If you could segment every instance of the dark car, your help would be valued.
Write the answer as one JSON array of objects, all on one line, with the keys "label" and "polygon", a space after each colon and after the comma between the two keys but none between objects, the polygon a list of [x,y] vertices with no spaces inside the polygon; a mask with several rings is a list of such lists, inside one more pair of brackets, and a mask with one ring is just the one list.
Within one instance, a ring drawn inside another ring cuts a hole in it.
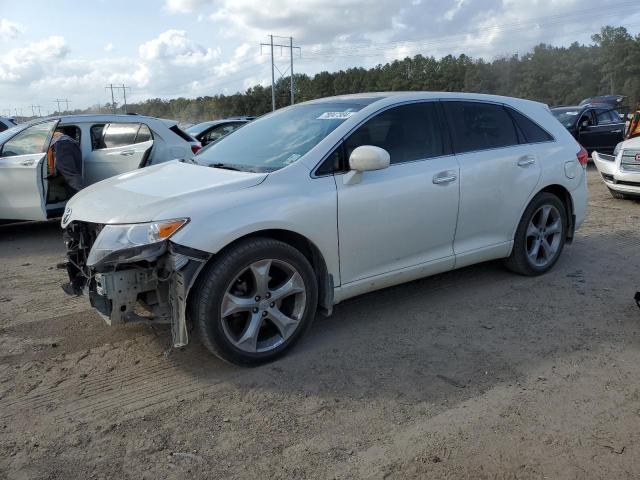
[{"label": "dark car", "polygon": [[0,118],[0,132],[4,131],[17,125],[17,124],[13,118],[1,117]]},{"label": "dark car", "polygon": [[230,117],[218,120],[204,122],[193,125],[186,129],[187,133],[197,139],[201,143],[203,147],[225,136],[239,128],[245,124],[253,120],[256,117],[245,116],[240,117]]},{"label": "dark car", "polygon": [[596,151],[609,154],[613,152],[617,144],[623,140],[625,128],[625,123],[616,110],[615,111],[609,104],[587,104],[579,106],[565,106],[552,108],[551,112],[569,131],[576,139],[589,153]]}]

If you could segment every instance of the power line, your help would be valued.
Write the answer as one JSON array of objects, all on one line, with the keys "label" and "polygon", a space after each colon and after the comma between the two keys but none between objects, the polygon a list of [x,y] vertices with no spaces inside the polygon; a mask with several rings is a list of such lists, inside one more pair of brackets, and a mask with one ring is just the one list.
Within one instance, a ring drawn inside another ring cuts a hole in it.
[{"label": "power line", "polygon": [[[294,87],[293,64],[293,52],[295,48],[301,53],[301,48],[293,45],[293,37],[281,37],[275,36],[278,38],[289,38],[289,45],[278,44],[274,44],[274,35],[269,35],[270,39],[270,43],[261,43],[260,45],[262,54],[262,47],[266,46],[270,46],[271,64],[271,77],[272,83],[271,87],[272,95],[272,109],[274,112],[276,108],[275,95],[275,69],[277,69],[274,57],[274,47],[280,47],[282,53],[282,48],[288,48],[290,52],[290,80],[291,100],[291,104],[294,105]],[[278,69],[282,79],[285,75]]]},{"label": "power line", "polygon": [[37,108],[38,112],[38,117],[40,117],[41,116],[40,109],[41,106],[39,105],[33,105],[33,104],[29,106],[32,110],[32,116],[35,117],[36,115],[35,111]]}]

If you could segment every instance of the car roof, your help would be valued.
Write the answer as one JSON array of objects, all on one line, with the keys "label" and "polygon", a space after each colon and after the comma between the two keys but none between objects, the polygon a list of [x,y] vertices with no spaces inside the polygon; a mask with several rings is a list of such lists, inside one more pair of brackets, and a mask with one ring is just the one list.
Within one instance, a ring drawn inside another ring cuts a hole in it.
[{"label": "car roof", "polygon": [[129,122],[134,123],[144,121],[159,121],[170,127],[179,123],[176,120],[166,119],[155,117],[133,114],[78,114],[76,115],[66,115],[52,116],[40,119],[38,121],[57,119],[64,123],[85,122]]},{"label": "car roof", "polygon": [[454,100],[483,101],[499,103],[513,103],[514,101],[540,105],[545,105],[539,102],[512,97],[496,95],[459,92],[425,91],[394,91],[392,92],[373,92],[353,94],[349,94],[323,98],[309,101],[304,103],[312,104],[321,103],[357,103],[367,105],[393,98],[398,101],[409,101],[431,99]]}]

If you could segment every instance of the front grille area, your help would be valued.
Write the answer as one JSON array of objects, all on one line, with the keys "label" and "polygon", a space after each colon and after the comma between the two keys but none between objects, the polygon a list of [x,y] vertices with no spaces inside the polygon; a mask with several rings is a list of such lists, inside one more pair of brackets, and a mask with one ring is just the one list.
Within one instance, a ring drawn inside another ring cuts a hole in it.
[{"label": "front grille area", "polygon": [[72,222],[64,231],[63,236],[67,251],[67,270],[70,281],[70,290],[76,294],[80,294],[85,286],[91,286],[92,275],[90,270],[87,266],[87,259],[91,249],[98,235],[104,226],[104,225],[85,222]]},{"label": "front grille area", "polygon": [[624,150],[622,154],[621,160],[621,164],[624,165],[631,165],[640,166],[640,161],[636,159],[636,155],[640,154],[640,150]]}]

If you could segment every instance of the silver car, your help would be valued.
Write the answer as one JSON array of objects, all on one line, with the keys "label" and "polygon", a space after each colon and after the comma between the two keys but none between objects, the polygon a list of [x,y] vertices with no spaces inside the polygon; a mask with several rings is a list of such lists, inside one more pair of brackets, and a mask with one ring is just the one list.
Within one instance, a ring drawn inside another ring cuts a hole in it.
[{"label": "silver car", "polygon": [[16,126],[0,133],[0,220],[43,220],[60,216],[68,199],[68,195],[59,178],[54,177],[55,168],[48,153],[54,131],[60,130],[77,141],[81,147],[83,165],[82,172],[83,184],[87,186],[104,179],[136,169],[176,159],[190,161],[201,146],[198,142],[180,129],[175,121],[135,115],[77,115],[43,119]]}]

